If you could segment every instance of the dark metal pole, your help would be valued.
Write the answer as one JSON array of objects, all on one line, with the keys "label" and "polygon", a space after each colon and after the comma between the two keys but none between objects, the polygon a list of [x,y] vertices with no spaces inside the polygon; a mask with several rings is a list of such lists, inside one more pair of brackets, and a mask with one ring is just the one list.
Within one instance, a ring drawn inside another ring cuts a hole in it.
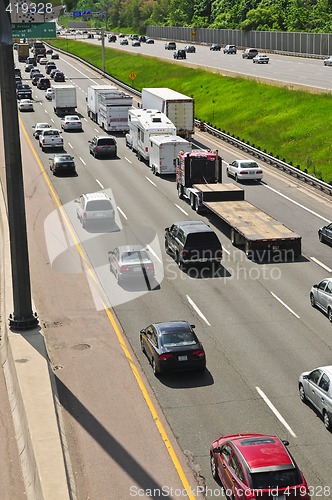
[{"label": "dark metal pole", "polygon": [[11,29],[10,13],[5,10],[9,4],[9,0],[0,0],[0,80],[4,146],[6,174],[8,215],[10,242],[14,312],[9,317],[9,325],[16,329],[27,329],[38,325],[37,315],[32,311],[30,278],[25,209],[21,152],[17,106],[15,88],[13,47]]}]

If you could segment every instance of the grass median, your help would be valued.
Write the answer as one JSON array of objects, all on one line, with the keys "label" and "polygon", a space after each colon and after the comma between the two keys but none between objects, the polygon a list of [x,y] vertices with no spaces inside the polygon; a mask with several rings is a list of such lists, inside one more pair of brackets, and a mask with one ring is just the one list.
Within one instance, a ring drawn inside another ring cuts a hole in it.
[{"label": "grass median", "polygon": [[[195,101],[195,113],[196,117],[218,128],[285,160],[327,182],[332,183],[332,162],[329,120],[332,114],[332,94],[314,94],[255,82],[247,79],[227,77],[206,71],[187,67],[155,58],[132,54],[110,48],[105,48],[105,63],[107,73],[127,84],[131,85],[130,74],[135,73],[136,77],[132,86],[140,91],[144,87],[168,87],[193,97]],[[53,46],[75,54],[98,68],[102,67],[101,47],[78,41],[57,39],[49,41]]]}]

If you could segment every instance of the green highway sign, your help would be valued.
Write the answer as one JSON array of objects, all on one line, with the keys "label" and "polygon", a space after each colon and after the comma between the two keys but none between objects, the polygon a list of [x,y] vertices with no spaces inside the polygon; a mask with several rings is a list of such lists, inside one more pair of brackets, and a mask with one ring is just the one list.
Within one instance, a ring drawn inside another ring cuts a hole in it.
[{"label": "green highway sign", "polygon": [[12,23],[12,38],[27,38],[25,39],[33,38],[31,39],[40,38],[56,38],[56,22],[36,23],[32,22],[30,23]]}]

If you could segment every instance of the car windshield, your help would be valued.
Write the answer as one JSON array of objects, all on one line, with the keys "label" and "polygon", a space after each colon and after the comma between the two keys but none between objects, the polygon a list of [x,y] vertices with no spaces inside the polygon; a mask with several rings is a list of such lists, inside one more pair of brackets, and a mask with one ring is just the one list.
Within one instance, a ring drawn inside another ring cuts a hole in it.
[{"label": "car windshield", "polygon": [[252,483],[252,489],[262,489],[283,488],[290,487],[302,484],[302,480],[298,470],[294,468],[290,469],[275,471],[271,471],[255,473],[251,473]]},{"label": "car windshield", "polygon": [[121,260],[125,262],[132,261],[139,261],[148,260],[148,256],[145,251],[128,251],[130,252],[125,252],[121,254]]},{"label": "car windshield", "polygon": [[187,330],[185,331],[177,331],[164,333],[161,337],[161,342],[164,347],[187,346],[195,345],[197,342],[195,336],[191,330]]}]

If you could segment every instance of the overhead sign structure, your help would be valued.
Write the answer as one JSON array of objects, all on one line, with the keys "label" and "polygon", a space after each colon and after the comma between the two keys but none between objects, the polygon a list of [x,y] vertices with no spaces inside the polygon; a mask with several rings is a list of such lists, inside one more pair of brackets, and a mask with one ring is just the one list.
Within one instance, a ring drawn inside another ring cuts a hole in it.
[{"label": "overhead sign structure", "polygon": [[49,22],[45,23],[12,23],[12,38],[27,38],[25,39],[33,38],[31,39],[40,38],[56,38],[56,22]]}]

